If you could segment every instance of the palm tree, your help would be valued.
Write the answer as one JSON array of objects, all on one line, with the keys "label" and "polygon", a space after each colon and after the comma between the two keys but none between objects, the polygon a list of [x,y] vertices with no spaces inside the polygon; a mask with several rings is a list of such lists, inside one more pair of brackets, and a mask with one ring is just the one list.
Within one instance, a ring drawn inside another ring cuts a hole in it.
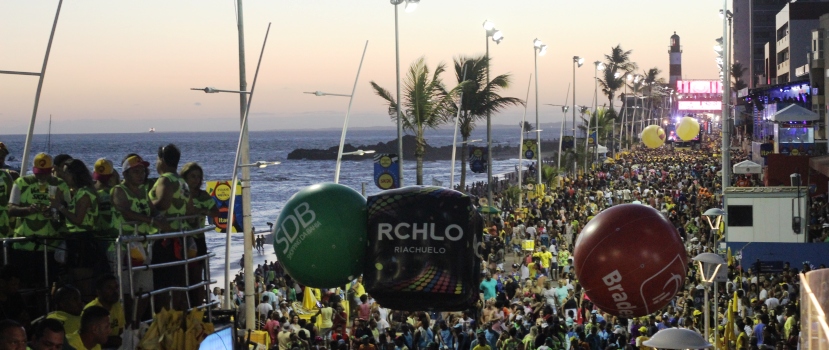
[{"label": "palm tree", "polygon": [[615,110],[613,107],[613,103],[616,91],[624,87],[625,81],[625,73],[616,71],[612,68],[607,68],[612,66],[608,66],[602,71],[600,79],[598,77],[598,82],[603,92],[607,97],[611,105],[611,107],[608,113],[611,117],[616,115]]},{"label": "palm tree", "polygon": [[736,92],[743,89],[747,87],[747,85],[742,79],[743,76],[747,68],[742,65],[742,63],[737,62],[732,64],[730,73],[733,83],[732,90]]},{"label": "palm tree", "polygon": [[[615,121],[614,116],[609,111],[611,110],[601,107],[590,114],[590,122],[589,120],[590,129],[596,131],[597,139],[596,143],[599,144],[603,143],[609,147],[608,139],[611,137],[610,135],[614,127]],[[586,131],[586,127],[583,125],[578,127],[582,130]],[[582,115],[582,119],[586,124],[587,121],[584,115]],[[588,136],[592,133],[586,132]]]},{"label": "palm tree", "polygon": [[461,148],[461,176],[458,188],[465,188],[466,167],[468,148],[468,140],[478,121],[485,120],[487,114],[493,114],[510,105],[523,105],[524,101],[511,97],[502,97],[499,92],[509,87],[512,78],[509,73],[496,76],[487,82],[486,72],[489,59],[484,55],[472,57],[462,55],[454,59],[455,74],[459,85],[454,89],[462,91],[462,100],[459,107],[455,102],[449,106],[453,114],[457,113],[458,107],[461,111],[459,123],[459,127],[463,142]]},{"label": "palm tree", "polygon": [[636,126],[635,128],[636,122],[637,111],[640,115],[640,122],[644,120],[644,115],[640,109],[642,109],[640,96],[644,93],[641,92],[644,88],[644,79],[638,76],[627,86],[629,86],[633,99],[634,104],[632,113],[628,121],[630,124],[628,135],[629,139],[628,148],[637,140]]},{"label": "palm tree", "polygon": [[[401,116],[404,129],[414,133],[416,141],[415,153],[416,161],[416,185],[423,185],[423,159],[426,144],[424,136],[425,129],[429,128],[434,129],[448,120],[452,116],[449,106],[455,90],[447,92],[440,78],[446,67],[445,63],[440,63],[431,74],[424,57],[420,57],[410,67],[404,80],[403,93],[405,100],[402,104]],[[390,116],[396,123],[398,104],[390,92],[371,81],[376,94],[388,102]]]},{"label": "palm tree", "polygon": [[653,92],[653,86],[656,84],[664,84],[664,79],[658,76],[662,72],[659,68],[655,67],[651,68],[644,72],[644,84],[648,89],[649,97],[648,118],[651,119],[653,108],[653,101],[655,96]]},{"label": "palm tree", "polygon": [[[589,123],[591,130],[596,130],[599,142],[606,142],[612,130],[614,119],[607,108],[600,107],[595,111],[590,114],[590,119]],[[582,125],[578,127],[585,132],[586,126]],[[587,122],[586,118],[582,114],[582,119],[586,124]]]},{"label": "palm tree", "polygon": [[611,55],[605,55],[605,58],[610,65],[614,65],[618,70],[629,72],[634,70],[638,67],[635,63],[630,61],[630,55],[632,54],[632,50],[623,51],[620,44],[616,45],[618,46],[611,48]]},{"label": "palm tree", "polygon": [[610,107],[610,109],[607,113],[612,120],[616,119],[616,113],[614,103],[614,99],[616,92],[623,88],[625,83],[626,74],[634,71],[637,67],[636,63],[630,61],[631,50],[624,51],[619,43],[616,47],[611,48],[611,53],[605,56],[605,69],[602,71],[601,76],[598,80],[604,94],[607,96]]},{"label": "palm tree", "polygon": [[526,121],[524,121],[523,124],[519,122],[518,126],[522,128],[524,133],[529,133],[536,129],[535,128],[532,124]]}]

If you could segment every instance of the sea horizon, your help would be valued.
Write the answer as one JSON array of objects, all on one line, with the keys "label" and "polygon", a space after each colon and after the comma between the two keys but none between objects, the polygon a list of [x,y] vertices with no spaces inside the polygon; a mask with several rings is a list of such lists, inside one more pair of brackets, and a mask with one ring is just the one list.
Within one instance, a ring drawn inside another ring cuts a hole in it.
[{"label": "sea horizon", "polygon": [[[274,128],[260,129],[251,129],[250,133],[267,132],[309,132],[341,131],[342,127],[321,127],[319,128],[294,128],[278,129]],[[151,133],[158,134],[199,134],[222,133],[234,133],[238,134],[238,130],[202,130],[198,131],[176,130],[157,130]],[[66,133],[52,132],[51,135],[71,136],[74,135],[122,135],[149,134],[149,131],[137,131],[133,132],[72,132]],[[381,131],[395,131],[398,129],[393,125],[386,126],[349,126],[348,131],[368,131],[372,130]],[[452,125],[448,124],[425,132],[428,140],[429,131],[444,131],[451,130]],[[2,138],[10,136],[13,137],[26,136],[26,133],[0,133],[0,142],[2,142]],[[518,131],[518,125],[506,124],[492,124],[492,128],[514,128]],[[557,128],[562,122],[553,122],[551,123],[541,123],[541,128],[548,128],[550,127]],[[44,133],[39,131],[32,134],[36,136],[49,136],[48,132]],[[480,122],[476,130],[485,129],[485,125]],[[404,134],[411,135],[413,134],[404,130]]]}]

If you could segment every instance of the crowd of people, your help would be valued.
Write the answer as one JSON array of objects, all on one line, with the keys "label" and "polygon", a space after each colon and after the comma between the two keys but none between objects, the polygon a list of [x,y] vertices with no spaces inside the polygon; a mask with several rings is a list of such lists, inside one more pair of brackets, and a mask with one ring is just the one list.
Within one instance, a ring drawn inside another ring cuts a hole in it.
[{"label": "crowd of people", "polygon": [[[689,263],[684,287],[665,308],[645,317],[629,319],[609,314],[594,306],[580,285],[573,269],[573,250],[580,231],[591,218],[610,206],[625,203],[639,203],[653,207],[673,223],[682,239],[689,257],[705,252],[713,252],[715,244],[723,238],[719,230],[712,230],[702,214],[708,209],[721,206],[720,159],[714,150],[641,149],[623,154],[614,161],[576,177],[562,176],[542,194],[525,199],[522,208],[502,190],[495,190],[495,205],[503,210],[485,231],[480,302],[463,312],[402,312],[384,308],[366,293],[359,278],[352,282],[347,290],[333,289],[320,291],[320,322],[299,318],[287,305],[304,290],[280,269],[263,268],[255,274],[265,276],[276,270],[275,276],[259,278],[257,286],[261,302],[272,304],[257,310],[275,348],[282,350],[335,349],[384,350],[547,350],[650,349],[643,343],[660,330],[668,328],[685,328],[704,335],[705,284],[696,265]],[[798,274],[817,267],[804,265],[799,268],[785,264],[781,272],[758,271],[758,267],[733,260],[728,264],[728,281],[719,284],[717,303],[710,302],[710,342],[724,349],[797,349],[799,344],[800,300]],[[829,210],[825,198],[816,197],[812,206],[812,236],[825,237]],[[731,183],[745,186],[760,186],[756,178],[735,176]],[[485,197],[486,185],[472,184],[473,192]],[[747,159],[745,152],[733,151],[732,163]],[[729,323],[728,311],[736,302],[735,310]],[[525,174],[527,180],[532,182],[533,174]]]},{"label": "crowd of people", "polygon": [[[206,240],[203,234],[182,238],[149,239],[142,242],[131,242],[128,247],[116,245],[119,236],[159,234],[204,228],[207,217],[219,214],[214,199],[202,189],[204,172],[196,162],[186,163],[179,169],[181,152],[174,144],[159,147],[155,166],[156,178],[148,162],[136,153],[127,154],[119,163],[120,173],[110,159],[100,158],[90,168],[81,160],[64,153],[54,157],[43,152],[34,156],[30,174],[23,176],[4,164],[10,150],[0,141],[0,237],[13,239],[7,243],[7,263],[0,271],[0,329],[0,349],[23,349],[28,339],[33,349],[60,349],[64,344],[75,349],[115,349],[121,346],[121,336],[126,328],[137,329],[139,322],[153,318],[147,293],[170,287],[191,285],[204,280],[204,263],[200,261],[183,262],[186,258],[207,254]],[[196,288],[186,292],[176,291],[154,295],[156,312],[165,307],[183,311],[209,300],[206,288]],[[134,271],[133,278],[119,282],[118,273],[129,274],[124,266],[118,271],[117,250],[121,250],[124,265],[129,260],[134,264],[181,262],[176,266]]]},{"label": "crowd of people", "polygon": [[[256,276],[256,327],[265,330],[278,350],[378,350],[449,350],[648,349],[644,342],[664,328],[683,328],[704,334],[705,286],[696,265],[689,264],[684,287],[663,310],[644,317],[629,319],[609,314],[594,306],[578,282],[573,266],[573,247],[585,223],[603,210],[614,205],[635,202],[655,208],[674,224],[689,256],[713,251],[722,234],[709,228],[701,213],[721,205],[720,158],[704,147],[700,150],[643,149],[627,152],[593,170],[575,176],[561,175],[541,193],[530,194],[520,205],[508,192],[512,177],[499,182],[492,204],[503,211],[490,217],[482,250],[480,300],[463,312],[404,312],[385,308],[366,293],[360,276],[343,289],[307,290],[292,279],[278,262],[266,262],[251,272]],[[108,159],[99,159],[90,170],[83,162],[68,155],[35,155],[31,175],[19,176],[13,171],[0,170],[0,232],[5,237],[21,237],[8,252],[9,264],[0,270],[0,349],[29,345],[34,349],[55,349],[67,344],[76,349],[119,348],[123,331],[150,317],[148,298],[131,299],[126,290],[145,292],[185,283],[184,268],[136,271],[131,282],[118,283],[114,241],[118,236],[133,233],[147,235],[205,227],[205,217],[216,215],[215,203],[202,188],[203,172],[197,163],[188,163],[179,169],[180,151],[173,144],[159,147],[156,164],[158,178],[150,178],[149,163],[136,154],[125,155],[118,173]],[[711,303],[709,322],[721,338],[708,340],[730,349],[798,348],[800,301],[798,274],[817,267],[806,264],[796,269],[787,263],[780,272],[770,273],[734,260],[728,264],[728,281],[719,284],[718,303]],[[200,291],[156,295],[156,309],[169,305],[182,310],[195,303],[216,302],[221,308],[237,308],[237,320],[244,320],[244,283],[241,272],[235,280],[231,306],[222,304],[225,291],[217,288],[210,294]],[[815,197],[810,204],[810,232],[812,242],[829,240],[829,206],[825,197]],[[153,263],[183,260],[191,242],[175,240],[157,240],[136,250],[151,249]],[[33,289],[50,297],[51,313],[36,314],[41,299],[21,292]],[[301,314],[297,304],[307,295],[317,302],[314,314]],[[188,264],[190,282],[203,277],[203,264]],[[194,237],[193,250],[201,254],[207,252],[203,235]],[[734,177],[732,184],[759,185],[755,179]],[[470,193],[484,196],[487,184],[473,184]],[[731,162],[743,161],[747,155],[735,150]],[[0,169],[8,152],[0,142]],[[728,310],[735,304],[736,314],[729,323]],[[533,173],[523,173],[530,183]]]}]

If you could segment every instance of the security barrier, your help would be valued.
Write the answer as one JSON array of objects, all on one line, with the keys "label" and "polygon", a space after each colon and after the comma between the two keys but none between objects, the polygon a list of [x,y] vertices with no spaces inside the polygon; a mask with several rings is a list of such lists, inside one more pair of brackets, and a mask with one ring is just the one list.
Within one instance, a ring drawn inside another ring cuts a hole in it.
[{"label": "security barrier", "polygon": [[[217,282],[210,277],[209,259],[215,256],[214,252],[189,258],[187,239],[216,230],[213,225],[193,230],[145,235],[139,234],[135,231],[125,233],[123,229],[124,225],[131,225],[137,228],[137,223],[123,223],[119,229],[120,234],[116,241],[115,257],[116,271],[119,281],[124,281],[125,277],[129,282],[129,290],[122,290],[121,296],[128,295],[135,300],[149,298],[151,307],[154,314],[155,302],[153,296],[168,293],[170,302],[169,308],[173,310],[173,292],[182,292],[186,295],[187,311],[202,308],[207,308],[209,318],[212,318],[211,306],[219,305],[217,301],[197,305],[193,305],[188,292],[201,288],[205,288],[205,296],[210,294],[209,285]],[[184,286],[171,286],[149,291],[135,290],[135,272],[155,270],[170,267],[180,267],[184,269]],[[157,263],[151,261],[153,242],[167,239],[180,239],[183,259],[176,261]],[[125,252],[129,258],[129,246],[133,242],[147,244],[146,251],[151,263],[134,266],[131,258],[123,259]],[[191,284],[189,266],[204,261],[204,275]],[[168,221],[193,219],[199,216],[184,216],[168,219]],[[133,308],[137,308],[137,303],[133,303]]]}]

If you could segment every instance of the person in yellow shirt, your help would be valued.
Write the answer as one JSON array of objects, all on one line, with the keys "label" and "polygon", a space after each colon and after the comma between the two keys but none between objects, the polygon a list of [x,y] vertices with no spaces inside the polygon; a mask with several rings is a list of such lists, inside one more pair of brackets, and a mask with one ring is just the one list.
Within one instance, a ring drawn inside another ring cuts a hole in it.
[{"label": "person in yellow shirt", "polygon": [[48,314],[46,318],[60,321],[63,325],[64,331],[68,334],[76,332],[80,329],[81,317],[81,312],[83,311],[84,305],[82,301],[80,291],[76,288],[69,285],[59,288],[55,295],[56,310]]},{"label": "person in yellow shirt", "polygon": [[481,332],[477,334],[477,345],[471,350],[492,350],[488,343],[484,332]]},{"label": "person in yellow shirt", "polygon": [[541,261],[539,257],[532,257],[532,263],[528,264],[528,267],[530,271],[530,279],[534,280],[540,277],[544,272]]},{"label": "person in yellow shirt", "polygon": [[747,350],[749,347],[749,337],[745,330],[745,324],[743,320],[738,318],[736,322],[736,325],[739,331],[735,344],[737,350]]},{"label": "person in yellow shirt", "polygon": [[67,343],[76,350],[100,350],[102,345],[107,343],[111,332],[110,321],[110,313],[105,308],[98,306],[92,306],[85,309],[81,317],[81,328],[78,332],[67,334]]},{"label": "person in yellow shirt", "polygon": [[542,245],[540,251],[532,255],[539,259],[541,264],[542,270],[545,274],[549,275],[550,262],[552,261],[553,257],[552,253],[548,251],[547,247]]},{"label": "person in yellow shirt", "polygon": [[641,335],[635,339],[637,349],[642,350],[652,350],[654,349],[645,345],[643,343],[651,338],[647,336],[648,328],[643,326],[639,330]]},{"label": "person in yellow shirt", "polygon": [[105,274],[97,281],[96,290],[97,298],[85,306],[84,313],[81,317],[81,331],[83,331],[83,319],[87,309],[94,307],[101,307],[107,310],[107,319],[109,324],[108,328],[110,332],[107,340],[103,344],[105,348],[120,348],[122,340],[121,335],[126,325],[123,307],[119,300],[119,284],[117,278],[112,274]]},{"label": "person in yellow shirt", "polygon": [[349,303],[350,311],[349,315],[354,316],[357,314],[357,309],[360,303],[359,301],[361,296],[366,293],[363,284],[363,277],[359,276],[356,280],[356,282],[352,282],[349,291]]}]

